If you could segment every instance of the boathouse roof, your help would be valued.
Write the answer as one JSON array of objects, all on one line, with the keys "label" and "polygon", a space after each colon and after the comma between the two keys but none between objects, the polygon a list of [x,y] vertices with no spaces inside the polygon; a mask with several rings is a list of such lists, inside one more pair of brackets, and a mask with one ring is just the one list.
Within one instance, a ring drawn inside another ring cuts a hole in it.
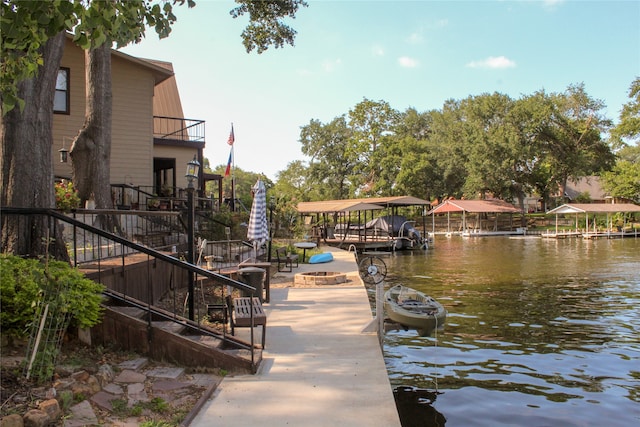
[{"label": "boathouse roof", "polygon": [[361,198],[359,199],[335,200],[308,202],[300,202],[297,207],[298,213],[326,213],[373,210],[377,210],[390,207],[405,206],[417,206],[430,205],[429,201],[410,196],[393,196],[391,197]]},{"label": "boathouse roof", "polygon": [[630,212],[640,212],[640,206],[632,203],[587,203],[585,204],[564,204],[547,212],[547,214],[559,214],[582,213],[607,213]]},{"label": "boathouse roof", "polygon": [[463,212],[478,213],[521,213],[520,209],[505,201],[496,199],[484,200],[461,200],[451,199],[445,201],[434,208],[427,214],[459,213]]}]

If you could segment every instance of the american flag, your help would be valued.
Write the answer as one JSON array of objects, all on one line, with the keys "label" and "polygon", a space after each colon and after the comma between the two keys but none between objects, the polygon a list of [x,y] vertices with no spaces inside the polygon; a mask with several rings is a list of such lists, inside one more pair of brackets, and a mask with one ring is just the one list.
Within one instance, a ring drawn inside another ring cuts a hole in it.
[{"label": "american flag", "polygon": [[234,143],[235,141],[233,125],[232,123],[230,134],[227,142],[231,147]]}]

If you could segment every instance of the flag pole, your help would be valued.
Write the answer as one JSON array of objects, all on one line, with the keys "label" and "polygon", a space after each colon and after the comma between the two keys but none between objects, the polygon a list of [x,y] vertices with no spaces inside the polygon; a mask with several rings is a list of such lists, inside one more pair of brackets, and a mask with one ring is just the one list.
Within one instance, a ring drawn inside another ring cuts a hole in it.
[{"label": "flag pole", "polygon": [[234,132],[233,123],[231,123],[231,129],[229,137],[227,143],[231,146],[230,157],[230,161],[227,168],[231,167],[231,211],[234,212],[236,211],[236,205],[235,182],[235,158],[234,147],[235,137]]},{"label": "flag pole", "polygon": [[231,147],[232,155],[231,153],[232,158],[231,177],[231,195],[232,199],[231,204],[232,212],[236,212],[236,204],[235,183],[235,163],[234,146]]}]

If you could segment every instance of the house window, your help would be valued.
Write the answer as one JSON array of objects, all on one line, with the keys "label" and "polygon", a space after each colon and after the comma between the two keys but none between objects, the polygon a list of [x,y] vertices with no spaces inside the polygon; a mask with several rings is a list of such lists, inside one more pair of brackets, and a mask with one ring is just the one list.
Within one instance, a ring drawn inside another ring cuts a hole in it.
[{"label": "house window", "polygon": [[70,69],[64,67],[59,69],[56,82],[54,101],[54,113],[66,114],[70,113],[69,103],[70,86],[69,81]]}]

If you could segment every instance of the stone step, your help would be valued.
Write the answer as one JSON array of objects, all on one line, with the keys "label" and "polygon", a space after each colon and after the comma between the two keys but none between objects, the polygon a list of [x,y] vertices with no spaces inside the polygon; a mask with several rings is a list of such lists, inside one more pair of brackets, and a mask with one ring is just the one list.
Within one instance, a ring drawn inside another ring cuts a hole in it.
[{"label": "stone step", "polygon": [[170,332],[177,334],[181,334],[185,328],[182,324],[171,321],[152,321],[152,326]]},{"label": "stone step", "polygon": [[121,313],[134,318],[142,318],[146,315],[146,311],[142,309],[136,307],[124,306],[110,306],[108,307],[114,311]]},{"label": "stone step", "polygon": [[202,344],[212,348],[221,348],[223,344],[223,341],[217,338],[209,336],[203,335],[182,335],[186,338],[191,340]]}]

